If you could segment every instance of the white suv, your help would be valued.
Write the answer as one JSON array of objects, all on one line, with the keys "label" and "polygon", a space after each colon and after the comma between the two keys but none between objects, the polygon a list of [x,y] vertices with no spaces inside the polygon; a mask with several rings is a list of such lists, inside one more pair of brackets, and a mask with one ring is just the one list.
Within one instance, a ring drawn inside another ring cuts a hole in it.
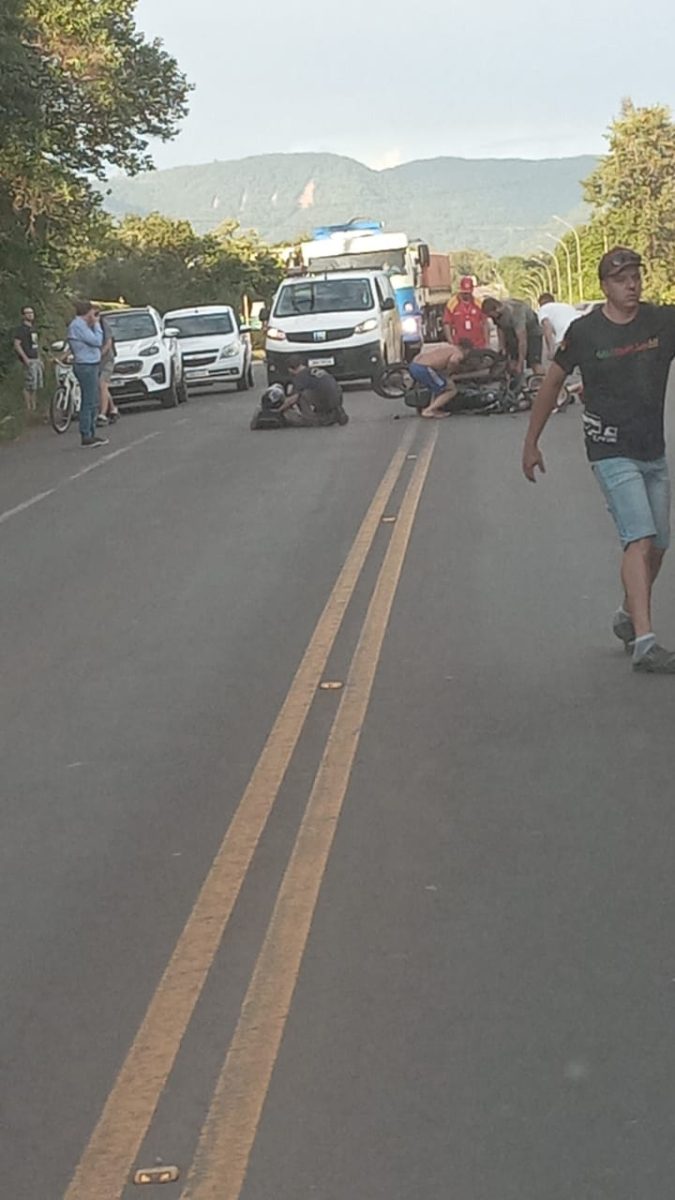
[{"label": "white suv", "polygon": [[139,308],[117,309],[102,313],[105,328],[112,335],[115,345],[115,358],[113,374],[110,383],[111,393],[116,405],[158,399],[164,407],[173,407],[186,398],[181,357],[175,331],[168,327],[163,327],[159,313],[150,306]]},{"label": "white suv", "polygon": [[252,351],[248,327],[239,327],[233,307],[222,305],[210,305],[170,311],[164,315],[164,328],[174,330],[179,342],[186,386],[192,391],[207,388],[219,388],[228,383],[236,384],[237,390],[244,391],[253,385]]}]

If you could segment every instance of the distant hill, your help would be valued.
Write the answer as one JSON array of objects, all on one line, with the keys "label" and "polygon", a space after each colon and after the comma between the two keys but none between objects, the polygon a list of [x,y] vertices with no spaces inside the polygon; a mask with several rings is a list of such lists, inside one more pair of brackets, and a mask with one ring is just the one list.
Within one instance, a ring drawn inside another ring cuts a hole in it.
[{"label": "distant hill", "polygon": [[470,247],[500,255],[533,249],[546,229],[554,229],[553,214],[577,221],[584,217],[581,182],[592,172],[597,160],[590,156],[547,160],[438,158],[411,162],[385,171],[375,171],[352,159],[331,154],[305,153],[268,155],[151,172],[134,178],[114,177],[105,204],[114,215],[143,214],[156,210],[170,216],[190,219],[198,232],[205,232],[228,218],[237,219],[243,228],[255,228],[266,241],[281,242],[307,232],[319,224],[338,223],[360,215],[383,220],[387,228],[427,239],[435,250]]}]

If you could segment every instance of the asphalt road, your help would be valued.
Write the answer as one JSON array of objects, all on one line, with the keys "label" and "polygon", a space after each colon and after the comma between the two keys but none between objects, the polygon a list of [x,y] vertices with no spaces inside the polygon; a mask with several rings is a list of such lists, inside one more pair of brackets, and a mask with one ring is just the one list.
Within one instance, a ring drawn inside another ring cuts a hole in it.
[{"label": "asphalt road", "polygon": [[[197,1200],[631,1200],[671,1196],[675,1161],[674,765],[675,681],[634,677],[608,626],[618,595],[612,529],[583,458],[576,410],[554,420],[544,442],[550,471],[534,489],[519,477],[523,417],[424,422],[362,391],[348,397],[348,428],[250,433],[251,396],[205,397],[175,411],[127,414],[99,453],[41,431],[0,453],[0,760],[2,764],[0,1114],[2,1122],[1,1196],[17,1200],[128,1200],[139,1195]],[[667,563],[657,593],[657,630],[662,641],[675,646],[672,563]],[[135,1170],[160,1164],[178,1166],[180,1181],[144,1190],[128,1182]]]}]

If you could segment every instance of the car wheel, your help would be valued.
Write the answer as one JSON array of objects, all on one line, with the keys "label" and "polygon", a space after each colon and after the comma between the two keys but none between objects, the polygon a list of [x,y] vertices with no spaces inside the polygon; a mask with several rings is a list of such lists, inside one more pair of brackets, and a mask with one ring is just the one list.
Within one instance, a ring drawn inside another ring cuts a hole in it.
[{"label": "car wheel", "polygon": [[182,377],[177,389],[179,405],[180,404],[186,403],[189,397],[186,381],[184,377]]},{"label": "car wheel", "polygon": [[179,402],[178,391],[175,380],[172,376],[170,387],[164,391],[160,393],[162,406],[163,407],[168,409],[177,407]]},{"label": "car wheel", "polygon": [[240,379],[236,380],[236,385],[237,391],[242,392],[247,391],[250,386],[249,377],[248,372],[245,372]]},{"label": "car wheel", "polygon": [[249,365],[247,377],[248,381],[248,385],[251,389],[254,385],[254,376],[252,362]]}]

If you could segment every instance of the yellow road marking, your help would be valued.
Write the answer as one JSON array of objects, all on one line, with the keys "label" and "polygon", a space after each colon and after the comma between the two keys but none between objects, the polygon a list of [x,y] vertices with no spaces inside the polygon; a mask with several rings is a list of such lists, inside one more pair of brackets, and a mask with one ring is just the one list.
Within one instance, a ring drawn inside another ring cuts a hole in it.
[{"label": "yellow road marking", "polygon": [[354,656],[343,696],[332,727],[264,941],[202,1132],[181,1200],[239,1200],[255,1137],[291,1004],[320,889],[349,780],[415,516],[437,438],[435,429],[423,448],[410,481],[375,588]]},{"label": "yellow road marking", "polygon": [[63,1200],[119,1200],[162,1093],[258,844],[301,733],[346,610],[380,524],[385,507],[403,467],[416,429],[409,429],[404,436],[383,477],[323,611],[262,752],[189,917],[66,1192]]}]

